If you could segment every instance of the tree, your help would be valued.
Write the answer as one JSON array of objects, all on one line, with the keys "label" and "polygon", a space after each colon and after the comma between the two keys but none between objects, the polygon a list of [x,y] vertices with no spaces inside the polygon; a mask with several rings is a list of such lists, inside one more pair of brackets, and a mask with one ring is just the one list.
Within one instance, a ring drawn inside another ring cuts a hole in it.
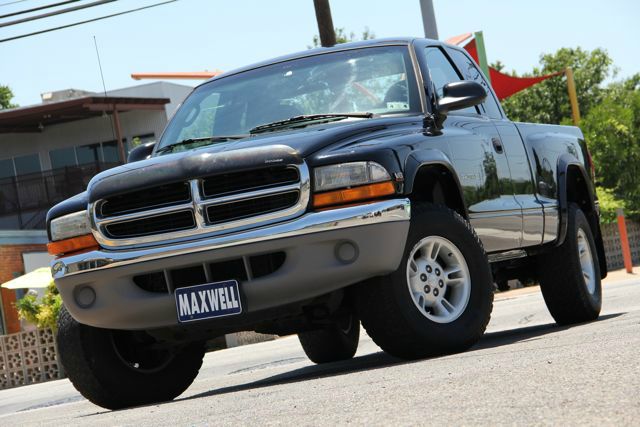
[{"label": "tree", "polygon": [[9,87],[4,85],[0,85],[0,110],[14,108],[18,105],[10,103],[13,97],[13,93]]},{"label": "tree", "polygon": [[599,104],[592,107],[583,118],[580,124],[594,161],[598,183],[607,192],[606,197],[613,210],[617,207],[625,207],[628,214],[633,215],[640,211],[640,73],[627,80],[609,85],[603,92]]},{"label": "tree", "polygon": [[[599,49],[588,51],[578,48],[563,48],[552,54],[545,54],[540,57],[540,65],[524,76],[536,76],[562,71],[569,65],[573,68],[582,120],[580,124],[594,162],[602,217],[605,222],[615,220],[615,208],[624,208],[628,216],[640,216],[640,73],[622,81],[605,85],[604,81],[617,73],[606,51]],[[558,76],[533,86],[503,101],[503,106],[510,119],[517,121],[564,124],[572,124],[570,107],[565,78]],[[498,61],[495,68],[504,69],[503,65]]]},{"label": "tree", "polygon": [[[601,102],[604,95],[603,81],[610,76],[615,76],[615,71],[612,60],[605,50],[599,49],[588,51],[579,48],[562,48],[552,54],[543,54],[540,58],[541,67],[535,67],[532,72],[522,75],[527,77],[544,75],[562,71],[569,66],[573,68],[580,109],[583,116],[587,115],[590,109]],[[570,123],[571,113],[567,90],[566,81],[561,75],[546,80],[512,96],[503,102],[503,107],[508,116],[513,120],[518,121],[548,123]]]},{"label": "tree", "polygon": [[[336,38],[337,44],[345,43],[355,41],[359,40],[358,39],[353,31],[347,34],[345,28],[335,28]],[[367,40],[375,38],[375,34],[370,31],[368,27],[366,27],[361,34],[360,40]],[[309,49],[316,48],[321,46],[320,40],[318,35],[313,35],[312,46],[307,46]]]}]

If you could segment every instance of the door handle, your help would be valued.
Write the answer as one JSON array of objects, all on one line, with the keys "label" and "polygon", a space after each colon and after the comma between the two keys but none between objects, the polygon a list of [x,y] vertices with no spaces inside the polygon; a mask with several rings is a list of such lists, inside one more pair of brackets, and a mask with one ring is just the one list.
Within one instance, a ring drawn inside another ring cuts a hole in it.
[{"label": "door handle", "polygon": [[498,154],[502,154],[504,150],[503,151],[503,147],[502,143],[500,139],[496,137],[493,137],[492,140],[492,144],[494,149]]}]

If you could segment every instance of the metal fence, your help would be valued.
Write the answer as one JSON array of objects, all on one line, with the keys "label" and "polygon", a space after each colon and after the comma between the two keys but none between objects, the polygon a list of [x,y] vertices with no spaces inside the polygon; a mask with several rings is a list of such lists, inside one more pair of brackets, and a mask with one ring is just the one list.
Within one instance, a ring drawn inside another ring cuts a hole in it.
[{"label": "metal fence", "polygon": [[86,165],[61,168],[42,172],[0,179],[0,217],[12,219],[13,226],[19,229],[44,229],[44,216],[49,208],[61,201],[85,190],[88,183],[93,176],[102,171],[118,165],[117,163],[99,163]]}]

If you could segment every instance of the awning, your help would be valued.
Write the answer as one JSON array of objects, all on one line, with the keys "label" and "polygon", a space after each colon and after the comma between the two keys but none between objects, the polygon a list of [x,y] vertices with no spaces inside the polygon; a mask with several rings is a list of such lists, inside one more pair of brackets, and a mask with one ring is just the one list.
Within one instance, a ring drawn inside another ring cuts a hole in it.
[{"label": "awning", "polygon": [[46,103],[0,111],[0,133],[41,132],[45,127],[56,124],[75,121],[100,116],[105,113],[118,112],[124,112],[136,110],[163,110],[165,105],[171,101],[165,98],[120,97],[100,96],[88,96],[79,98],[56,102]]},{"label": "awning", "polygon": [[[490,76],[491,84],[497,96],[500,100],[504,99],[520,91],[552,77],[563,74],[563,71],[541,76],[529,77],[516,77],[501,72],[491,67],[488,67]],[[447,40],[446,43],[457,45],[465,49],[477,63],[479,63],[476,42],[471,33],[468,33],[453,37]]]},{"label": "awning", "polygon": [[2,288],[11,289],[29,289],[46,288],[51,283],[52,279],[51,272],[49,267],[43,267],[9,281],[1,285]]}]

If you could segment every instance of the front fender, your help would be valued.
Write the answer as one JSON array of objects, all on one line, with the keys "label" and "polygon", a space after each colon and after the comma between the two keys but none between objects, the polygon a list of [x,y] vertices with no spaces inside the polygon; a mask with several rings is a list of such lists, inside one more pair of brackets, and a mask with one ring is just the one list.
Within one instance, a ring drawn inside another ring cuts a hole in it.
[{"label": "front fender", "polygon": [[465,214],[467,213],[466,205],[462,196],[463,192],[457,175],[454,167],[448,156],[443,152],[437,149],[426,149],[412,152],[406,159],[404,172],[405,176],[405,194],[410,195],[413,191],[414,183],[419,170],[424,167],[437,166],[446,170],[453,181],[458,192]]}]

